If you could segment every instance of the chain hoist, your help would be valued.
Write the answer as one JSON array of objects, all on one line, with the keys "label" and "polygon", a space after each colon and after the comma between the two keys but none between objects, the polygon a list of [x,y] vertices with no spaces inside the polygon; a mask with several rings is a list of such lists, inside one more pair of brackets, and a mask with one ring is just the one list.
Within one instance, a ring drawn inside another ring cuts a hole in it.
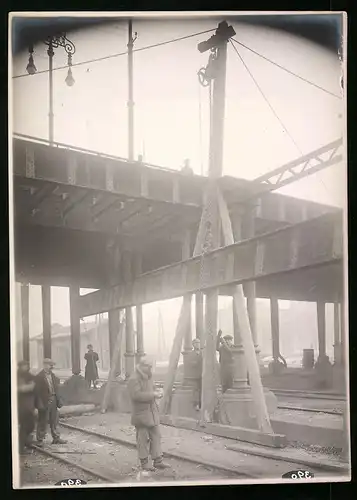
[{"label": "chain hoist", "polygon": [[206,67],[201,68],[198,72],[198,76],[200,84],[204,87],[207,87],[213,81],[217,74],[217,52],[218,54],[217,48],[212,48],[209,57],[208,63]]}]

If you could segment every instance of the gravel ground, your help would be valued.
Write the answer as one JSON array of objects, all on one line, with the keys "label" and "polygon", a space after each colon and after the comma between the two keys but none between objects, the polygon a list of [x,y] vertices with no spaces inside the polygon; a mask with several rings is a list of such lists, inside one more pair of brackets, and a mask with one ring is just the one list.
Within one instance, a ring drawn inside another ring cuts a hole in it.
[{"label": "gravel ground", "polygon": [[[187,462],[170,458],[166,461],[172,466],[168,470],[152,472],[148,478],[139,477],[139,466],[136,449],[130,448],[120,444],[84,434],[80,432],[67,429],[61,429],[61,436],[69,442],[65,445],[57,446],[45,445],[45,449],[76,462],[80,465],[85,466],[112,479],[114,483],[134,483],[140,480],[160,482],[177,481],[227,480],[231,477],[238,479],[238,475],[226,473],[223,474],[214,470]],[[22,482],[24,486],[37,484],[46,485],[52,485],[61,480],[71,478],[83,479],[92,484],[97,484],[102,481],[92,478],[78,469],[74,470],[69,466],[64,465],[59,462],[38,452],[34,452],[23,460],[23,469]]]},{"label": "gravel ground", "polygon": [[54,461],[51,457],[47,457],[39,452],[32,450],[20,458],[21,470],[21,485],[25,487],[28,486],[36,486],[40,485],[45,486],[50,486],[54,485],[59,481],[67,479],[80,479],[84,481],[88,484],[95,484],[101,482],[99,479],[94,479],[77,468],[73,468],[62,463]]}]

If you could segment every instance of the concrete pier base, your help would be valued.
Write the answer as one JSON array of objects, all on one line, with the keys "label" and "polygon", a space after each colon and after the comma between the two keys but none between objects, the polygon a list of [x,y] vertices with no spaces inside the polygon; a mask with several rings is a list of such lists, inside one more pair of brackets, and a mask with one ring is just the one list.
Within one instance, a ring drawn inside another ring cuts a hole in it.
[{"label": "concrete pier base", "polygon": [[131,413],[131,403],[129,395],[126,381],[122,381],[114,380],[111,387],[108,408],[110,410],[123,413]]},{"label": "concrete pier base", "polygon": [[199,417],[199,412],[195,410],[194,406],[193,397],[193,390],[192,386],[181,386],[174,391],[172,395],[171,404],[170,414],[176,417],[186,417],[195,419]]},{"label": "concrete pier base", "polygon": [[315,370],[315,378],[317,387],[322,388],[331,388],[333,384],[333,368],[331,364],[327,355],[320,355],[318,358],[314,368]]},{"label": "concrete pier base", "polygon": [[[258,429],[256,414],[256,407],[253,400],[250,387],[246,387],[239,389],[230,389],[220,397],[219,412],[219,422],[224,425],[230,425],[238,427],[243,427],[249,429]],[[276,412],[278,403],[275,395],[267,389],[263,389],[269,415],[272,415]]]},{"label": "concrete pier base", "polygon": [[98,397],[99,395],[99,391],[92,391],[90,390],[86,381],[83,376],[79,375],[73,375],[68,379],[64,383],[60,385],[60,393],[62,398],[65,405],[78,404],[88,404],[92,403],[97,404]]}]

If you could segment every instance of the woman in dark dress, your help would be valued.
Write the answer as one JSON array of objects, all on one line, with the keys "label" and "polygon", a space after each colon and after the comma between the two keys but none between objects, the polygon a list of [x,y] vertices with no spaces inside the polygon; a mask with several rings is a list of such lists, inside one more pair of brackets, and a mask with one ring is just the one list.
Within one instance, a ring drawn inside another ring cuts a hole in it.
[{"label": "woman in dark dress", "polygon": [[93,381],[93,386],[96,390],[97,386],[96,383],[98,379],[98,375],[97,362],[99,361],[99,357],[97,353],[93,349],[93,347],[90,343],[87,347],[88,351],[84,357],[86,361],[85,372],[85,378],[90,388]]}]

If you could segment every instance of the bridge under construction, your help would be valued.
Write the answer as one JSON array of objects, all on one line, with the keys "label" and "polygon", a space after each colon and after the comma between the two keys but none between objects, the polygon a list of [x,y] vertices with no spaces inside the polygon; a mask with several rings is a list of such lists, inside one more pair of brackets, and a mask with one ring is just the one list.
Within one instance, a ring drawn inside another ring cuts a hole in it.
[{"label": "bridge under construction", "polygon": [[[335,365],[345,367],[348,338],[345,325],[346,308],[344,278],[344,217],[341,209],[274,193],[277,189],[343,161],[343,141],[339,139],[296,159],[252,181],[222,175],[222,149],[224,129],[226,58],[227,47],[235,33],[232,27],[222,21],[213,36],[197,46],[201,52],[209,52],[209,63],[199,76],[212,93],[209,173],[207,177],[194,174],[188,170],[174,171],[133,159],[133,153],[126,159],[14,133],[13,142],[15,265],[16,282],[21,282],[23,357],[30,361],[29,334],[29,284],[40,285],[42,289],[43,326],[43,355],[51,359],[51,286],[70,287],[71,351],[72,375],[64,384],[63,391],[69,402],[88,400],[88,389],[81,373],[80,322],[82,318],[108,312],[111,367],[108,380],[99,396],[103,414],[109,407],[126,414],[130,410],[125,381],[116,379],[124,335],[126,380],[134,372],[136,363],[146,352],[142,305],[182,296],[182,304],[173,342],[160,410],[163,423],[189,429],[200,428],[211,434],[277,448],[285,446],[287,436],[274,430],[271,419],[278,405],[275,394],[263,385],[259,365],[259,346],[257,337],[256,298],[270,299],[273,358],[271,371],[281,377],[279,337],[279,300],[315,302],[319,349],[315,369],[316,381],[329,389],[331,362],[326,354],[326,303],[334,303],[334,335]],[[218,300],[219,295],[232,297],[232,314],[234,329],[234,387],[221,395],[216,375],[216,347]],[[191,378],[186,358],[192,347],[191,310],[195,296],[196,337],[200,339],[203,350],[202,407],[198,417],[190,405]],[[181,351],[183,355],[184,374],[182,384],[174,383]],[[97,290],[81,296],[80,289],[91,288]],[[136,350],[134,339],[134,314],[136,318]]]}]

